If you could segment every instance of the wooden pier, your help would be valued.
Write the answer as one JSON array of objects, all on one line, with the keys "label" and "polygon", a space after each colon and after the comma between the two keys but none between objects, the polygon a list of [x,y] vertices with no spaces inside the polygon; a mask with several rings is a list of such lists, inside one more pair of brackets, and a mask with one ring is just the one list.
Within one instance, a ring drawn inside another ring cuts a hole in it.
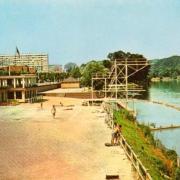
[{"label": "wooden pier", "polygon": [[173,129],[180,128],[180,125],[171,125],[167,126],[163,126],[152,128],[151,129],[152,131],[156,131],[167,130]]},{"label": "wooden pier", "polygon": [[146,101],[156,104],[164,105],[164,106],[172,108],[177,110],[180,111],[180,107],[178,105],[170,104],[165,102],[152,100],[142,100],[136,99],[135,100],[140,101],[144,101],[148,102]]},{"label": "wooden pier", "polygon": [[153,103],[164,105],[164,106],[172,108],[177,110],[180,111],[180,107],[176,106],[177,105],[169,104],[164,102],[158,101],[150,101]]}]

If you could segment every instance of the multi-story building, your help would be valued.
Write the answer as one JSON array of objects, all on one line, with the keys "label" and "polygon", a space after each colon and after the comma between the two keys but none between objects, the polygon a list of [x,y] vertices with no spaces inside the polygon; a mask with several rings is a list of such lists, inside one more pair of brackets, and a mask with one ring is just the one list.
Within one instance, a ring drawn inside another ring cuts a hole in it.
[{"label": "multi-story building", "polygon": [[33,67],[35,68],[37,72],[48,72],[48,55],[46,54],[23,54],[19,55],[15,54],[17,55],[0,55],[0,67],[7,66],[11,66],[15,65],[16,66],[26,66]]},{"label": "multi-story building", "polygon": [[[6,67],[0,68],[0,102],[7,102],[10,100],[16,100],[20,102],[33,101],[35,101],[37,97],[37,83],[36,85],[37,78],[35,74],[35,70],[32,68],[25,66],[10,66]],[[21,74],[24,73],[26,74]]]},{"label": "multi-story building", "polygon": [[0,102],[5,102],[9,100],[16,100],[20,102],[24,102],[32,100],[34,97],[34,101],[37,96],[37,95],[36,76],[32,74],[33,75],[29,74],[28,75],[8,76],[0,76]]}]

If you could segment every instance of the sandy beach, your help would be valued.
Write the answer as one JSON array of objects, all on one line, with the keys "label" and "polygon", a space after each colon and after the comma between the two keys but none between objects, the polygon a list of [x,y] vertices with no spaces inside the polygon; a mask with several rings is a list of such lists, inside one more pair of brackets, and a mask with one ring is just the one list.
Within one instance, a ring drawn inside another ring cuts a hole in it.
[{"label": "sandy beach", "polygon": [[[98,180],[105,179],[106,174],[119,174],[120,179],[125,180],[136,179],[130,162],[127,158],[122,148],[118,146],[114,147],[107,147],[103,144],[110,142],[111,136],[111,131],[104,122],[105,113],[103,113],[101,107],[91,107],[81,106],[82,100],[78,99],[62,98],[58,97],[45,97],[46,100],[43,104],[43,108],[41,109],[40,103],[28,104],[22,104],[15,107],[0,107],[0,160],[0,179],[11,179],[15,180],[30,179],[36,180],[47,179],[78,180]],[[52,105],[56,105],[56,117],[53,119],[51,112]],[[60,107],[60,102],[62,102],[64,106]]]}]

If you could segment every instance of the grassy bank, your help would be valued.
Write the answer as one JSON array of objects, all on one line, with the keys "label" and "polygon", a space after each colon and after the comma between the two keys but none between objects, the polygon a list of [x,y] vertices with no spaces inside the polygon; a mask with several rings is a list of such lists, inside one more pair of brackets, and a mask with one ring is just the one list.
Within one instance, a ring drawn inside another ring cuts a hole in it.
[{"label": "grassy bank", "polygon": [[128,112],[124,110],[119,110],[121,111],[115,111],[114,113],[116,122],[122,125],[123,129],[122,133],[123,135],[134,151],[138,156],[143,164],[149,171],[150,174],[154,180],[158,180],[165,179],[165,178],[162,174],[172,177],[173,179],[177,179],[178,173],[179,170],[176,168],[177,164],[176,165],[177,156],[176,152],[172,150],[168,150],[164,147],[161,144],[158,140],[155,140],[150,130],[150,128],[144,125],[140,124],[138,124]]}]

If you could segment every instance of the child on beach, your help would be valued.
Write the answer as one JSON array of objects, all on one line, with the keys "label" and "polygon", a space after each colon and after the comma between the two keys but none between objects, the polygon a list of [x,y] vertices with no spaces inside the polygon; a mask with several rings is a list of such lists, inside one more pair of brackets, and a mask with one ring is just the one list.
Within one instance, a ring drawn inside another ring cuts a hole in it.
[{"label": "child on beach", "polygon": [[53,116],[53,118],[55,118],[56,112],[55,104],[54,106],[53,104],[51,111],[51,112]]}]

